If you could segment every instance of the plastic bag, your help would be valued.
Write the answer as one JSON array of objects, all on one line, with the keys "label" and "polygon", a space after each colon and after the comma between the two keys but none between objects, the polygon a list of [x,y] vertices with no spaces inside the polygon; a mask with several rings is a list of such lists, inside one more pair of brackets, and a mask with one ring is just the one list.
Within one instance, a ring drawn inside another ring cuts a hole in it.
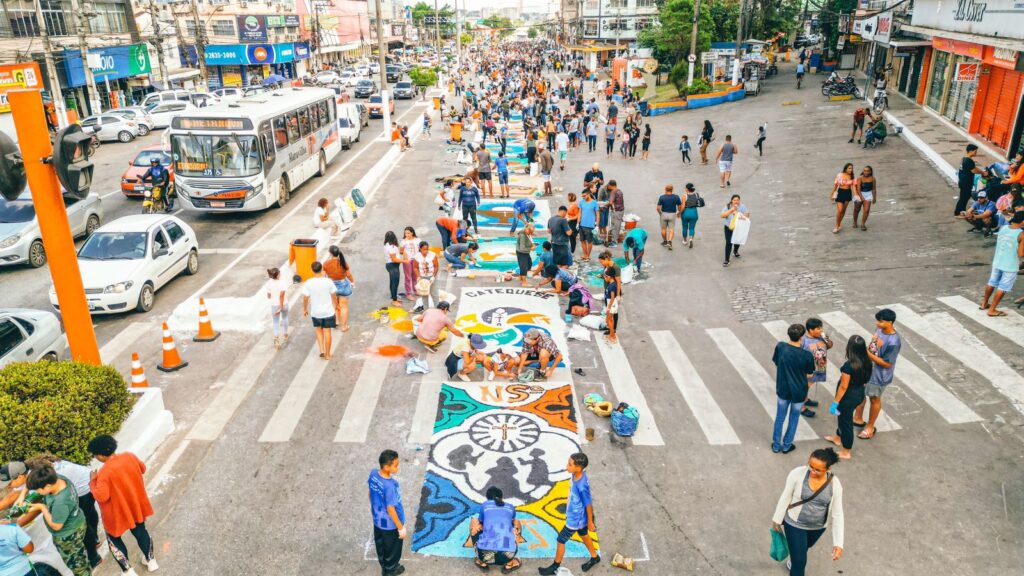
[{"label": "plastic bag", "polygon": [[786,559],[789,555],[788,543],[784,534],[776,531],[772,528],[769,528],[771,535],[771,540],[770,555],[772,559],[781,562]]},{"label": "plastic bag", "polygon": [[578,324],[591,329],[598,330],[602,329],[604,322],[600,316],[593,315],[589,315],[581,318],[578,322]]},{"label": "plastic bag", "polygon": [[635,432],[638,426],[640,416],[636,408],[626,405],[624,409],[621,404],[619,409],[614,410],[611,415],[611,421],[612,427],[617,435],[625,437],[632,436]]},{"label": "plastic bag", "polygon": [[407,360],[406,367],[406,374],[414,374],[418,373],[422,374],[426,374],[430,372],[429,366],[425,360],[422,360],[417,357],[411,357]]}]

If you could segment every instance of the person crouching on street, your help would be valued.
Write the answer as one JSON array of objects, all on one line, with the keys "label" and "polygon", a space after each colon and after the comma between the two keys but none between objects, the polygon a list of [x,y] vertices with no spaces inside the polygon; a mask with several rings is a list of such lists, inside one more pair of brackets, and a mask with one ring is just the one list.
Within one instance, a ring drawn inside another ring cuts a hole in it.
[{"label": "person crouching on street", "polygon": [[470,530],[471,537],[477,557],[474,562],[482,571],[486,571],[490,565],[502,565],[502,573],[509,573],[518,569],[521,565],[520,560],[516,558],[518,547],[517,541],[521,534],[522,529],[520,521],[516,517],[516,510],[513,504],[503,502],[503,492],[497,486],[492,486],[484,493],[487,499],[480,507],[479,515],[471,519]]}]

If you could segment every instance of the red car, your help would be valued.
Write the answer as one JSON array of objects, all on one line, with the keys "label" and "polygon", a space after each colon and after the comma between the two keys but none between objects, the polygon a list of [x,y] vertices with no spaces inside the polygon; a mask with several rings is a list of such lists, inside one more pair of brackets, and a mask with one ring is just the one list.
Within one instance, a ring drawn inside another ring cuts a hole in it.
[{"label": "red car", "polygon": [[141,198],[144,194],[145,185],[141,180],[142,176],[150,168],[152,158],[156,157],[169,172],[170,183],[173,183],[174,179],[173,169],[170,154],[158,145],[145,148],[139,152],[135,158],[129,162],[129,167],[123,174],[121,180],[121,191],[127,197],[137,197]]}]

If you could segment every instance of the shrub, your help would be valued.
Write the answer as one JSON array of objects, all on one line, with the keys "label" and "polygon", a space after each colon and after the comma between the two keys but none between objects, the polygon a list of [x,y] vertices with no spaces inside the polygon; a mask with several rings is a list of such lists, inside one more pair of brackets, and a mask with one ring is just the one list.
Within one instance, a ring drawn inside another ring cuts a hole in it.
[{"label": "shrub", "polygon": [[0,462],[23,459],[42,452],[50,452],[69,460],[84,463],[91,459],[86,446],[95,435],[116,433],[132,408],[134,400],[121,375],[113,367],[71,362],[12,363],[0,370]]},{"label": "shrub", "polygon": [[694,78],[693,82],[688,86],[686,88],[687,94],[693,95],[710,93],[714,91],[714,85],[703,78]]},{"label": "shrub", "polygon": [[409,75],[413,84],[419,87],[424,88],[436,85],[438,78],[436,71],[432,68],[420,67],[415,67],[409,70]]},{"label": "shrub", "polygon": [[671,82],[681,94],[685,94],[686,82],[688,74],[688,62],[684,61],[680,61],[671,68],[669,72],[669,82]]}]

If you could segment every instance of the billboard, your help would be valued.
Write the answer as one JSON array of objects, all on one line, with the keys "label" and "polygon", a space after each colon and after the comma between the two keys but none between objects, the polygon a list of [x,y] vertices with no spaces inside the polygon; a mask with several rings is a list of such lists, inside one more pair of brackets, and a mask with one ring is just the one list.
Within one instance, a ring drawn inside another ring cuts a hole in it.
[{"label": "billboard", "polygon": [[239,40],[242,42],[266,42],[268,39],[268,35],[266,17],[262,15],[237,16]]},{"label": "billboard", "polygon": [[915,0],[912,21],[913,25],[954,32],[998,37],[1002,39],[1024,39],[1024,3],[1020,0],[987,0],[983,1],[971,0]]},{"label": "billboard", "polygon": [[40,69],[37,63],[33,62],[0,65],[0,113],[11,112],[6,93],[11,90],[30,88],[43,89],[43,84]]}]

